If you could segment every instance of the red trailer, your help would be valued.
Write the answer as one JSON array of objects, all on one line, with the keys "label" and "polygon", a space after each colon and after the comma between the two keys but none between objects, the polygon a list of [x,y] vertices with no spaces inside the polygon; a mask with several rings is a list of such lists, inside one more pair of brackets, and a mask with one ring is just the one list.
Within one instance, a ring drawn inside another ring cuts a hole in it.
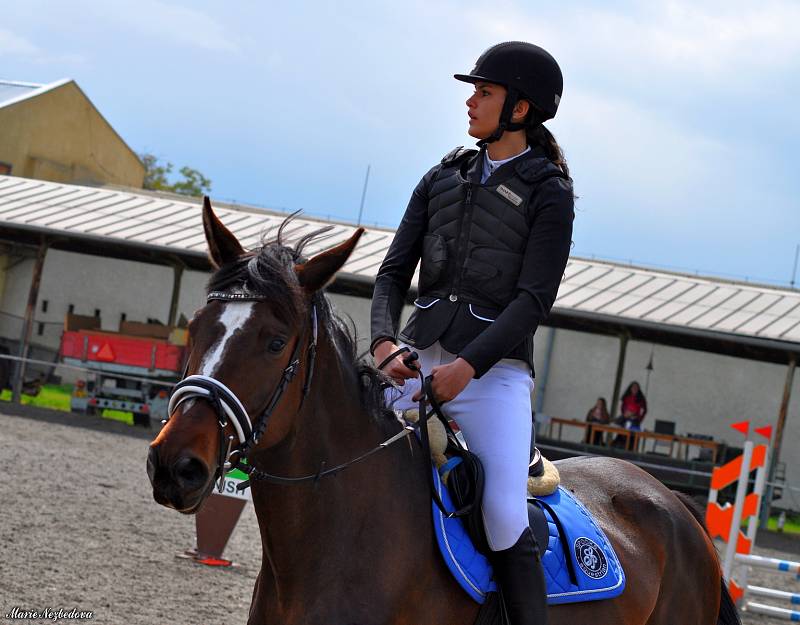
[{"label": "red trailer", "polygon": [[165,418],[170,386],[179,380],[184,366],[186,331],[157,324],[122,322],[119,333],[99,330],[100,319],[69,314],[61,340],[60,355],[62,362],[88,369],[86,383],[77,385],[71,401],[71,409],[90,414],[101,413],[104,408],[133,412],[135,424],[149,426],[150,421]]}]

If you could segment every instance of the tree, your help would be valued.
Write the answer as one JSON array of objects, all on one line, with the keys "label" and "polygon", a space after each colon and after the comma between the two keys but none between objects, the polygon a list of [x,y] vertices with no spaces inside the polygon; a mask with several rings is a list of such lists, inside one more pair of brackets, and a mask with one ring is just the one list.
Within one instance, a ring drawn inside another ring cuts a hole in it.
[{"label": "tree", "polygon": [[167,177],[172,169],[172,163],[167,163],[164,165],[160,164],[157,157],[148,153],[142,153],[140,158],[145,168],[145,172],[143,188],[153,190],[169,190],[169,183]]},{"label": "tree", "polygon": [[161,163],[159,158],[149,153],[142,153],[140,158],[145,168],[145,174],[143,188],[153,190],[166,191],[189,196],[198,196],[211,193],[211,180],[195,169],[185,166],[180,169],[180,174],[183,178],[173,182],[169,180],[173,167],[172,162]]}]

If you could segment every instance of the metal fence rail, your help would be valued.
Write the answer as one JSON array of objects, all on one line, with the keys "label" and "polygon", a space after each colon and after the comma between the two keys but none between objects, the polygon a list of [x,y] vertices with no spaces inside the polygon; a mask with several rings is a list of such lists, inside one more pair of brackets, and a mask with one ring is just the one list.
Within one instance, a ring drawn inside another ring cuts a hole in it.
[{"label": "metal fence rail", "polygon": [[[29,363],[37,365],[42,365],[52,369],[66,369],[84,372],[92,374],[103,373],[93,369],[49,361],[2,354],[0,354],[0,359],[9,360],[9,361]],[[113,373],[114,377],[140,382],[144,382],[153,385],[157,385],[171,388],[175,382],[162,381],[157,379],[134,376],[123,374]]]}]

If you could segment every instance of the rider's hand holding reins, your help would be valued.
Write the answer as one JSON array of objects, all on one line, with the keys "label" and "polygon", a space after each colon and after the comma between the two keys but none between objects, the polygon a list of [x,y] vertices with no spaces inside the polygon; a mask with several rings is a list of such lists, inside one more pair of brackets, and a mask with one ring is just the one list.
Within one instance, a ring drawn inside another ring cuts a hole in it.
[{"label": "rider's hand holding reins", "polygon": [[[450,401],[463,391],[475,374],[475,369],[465,360],[459,357],[451,363],[443,365],[435,366],[431,369],[432,383],[432,389],[435,397],[438,401],[443,402]],[[411,399],[418,402],[423,393],[420,389]]]},{"label": "rider's hand holding reins", "polygon": [[[418,376],[418,372],[409,368],[404,362],[403,358],[407,354],[399,354],[381,368],[384,373],[395,381],[398,385],[403,386],[406,379],[415,378]],[[399,350],[398,346],[391,341],[385,340],[378,344],[374,350],[374,358],[376,363],[381,363],[393,353]]]}]

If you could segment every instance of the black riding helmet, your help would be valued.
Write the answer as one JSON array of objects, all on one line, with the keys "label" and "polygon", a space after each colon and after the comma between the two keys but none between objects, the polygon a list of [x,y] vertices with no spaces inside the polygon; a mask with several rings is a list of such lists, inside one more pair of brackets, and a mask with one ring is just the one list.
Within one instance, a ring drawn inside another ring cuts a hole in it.
[{"label": "black riding helmet", "polygon": [[[513,41],[496,44],[485,51],[477,60],[475,66],[470,74],[454,74],[455,79],[470,83],[487,82],[501,85],[508,90],[501,114],[498,127],[492,135],[477,144],[481,146],[499,139],[505,130],[521,130],[528,126],[534,127],[555,116],[560,102],[563,88],[563,79],[561,71],[555,59],[541,47],[529,43]],[[525,99],[533,103],[533,112],[527,123],[511,123],[512,111],[519,99]]]}]

